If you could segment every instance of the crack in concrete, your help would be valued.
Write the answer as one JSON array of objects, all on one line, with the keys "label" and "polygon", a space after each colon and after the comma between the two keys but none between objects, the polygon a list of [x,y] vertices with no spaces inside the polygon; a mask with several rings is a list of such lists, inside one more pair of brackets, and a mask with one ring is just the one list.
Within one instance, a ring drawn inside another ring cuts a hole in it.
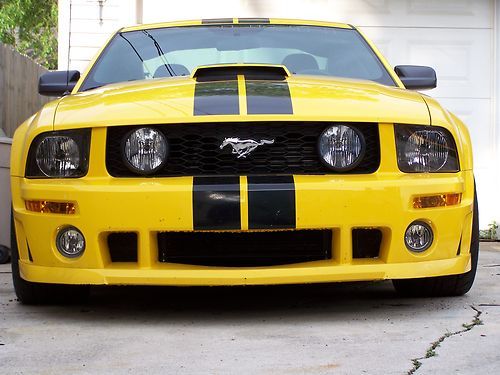
[{"label": "crack in concrete", "polygon": [[447,338],[467,332],[471,330],[478,325],[482,325],[483,323],[479,317],[481,316],[482,312],[474,306],[470,304],[470,307],[476,312],[471,322],[462,324],[463,329],[458,331],[452,332],[447,332],[436,340],[437,341],[432,342],[430,346],[427,350],[425,356],[420,357],[411,359],[413,366],[407,373],[407,375],[413,375],[422,365],[422,360],[437,356],[436,350],[441,344]]}]

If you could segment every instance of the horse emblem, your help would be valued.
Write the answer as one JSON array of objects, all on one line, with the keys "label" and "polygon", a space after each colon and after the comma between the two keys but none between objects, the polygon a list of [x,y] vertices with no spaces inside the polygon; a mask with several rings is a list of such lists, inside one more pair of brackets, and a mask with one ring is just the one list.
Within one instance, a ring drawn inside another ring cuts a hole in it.
[{"label": "horse emblem", "polygon": [[222,149],[229,144],[232,148],[232,154],[238,154],[237,158],[244,158],[248,155],[259,146],[266,144],[273,144],[275,139],[269,140],[262,139],[264,140],[257,141],[250,139],[245,140],[241,140],[238,138],[225,138],[221,145],[220,144],[220,149]]}]

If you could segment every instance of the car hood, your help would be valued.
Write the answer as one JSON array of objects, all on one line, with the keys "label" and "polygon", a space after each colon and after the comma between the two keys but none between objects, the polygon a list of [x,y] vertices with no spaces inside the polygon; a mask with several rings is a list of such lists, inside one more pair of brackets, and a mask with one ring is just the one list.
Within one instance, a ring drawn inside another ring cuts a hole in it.
[{"label": "car hood", "polygon": [[[54,125],[56,130],[83,127],[97,127],[139,124],[156,124],[202,122],[274,120],[315,121],[335,121],[422,124],[430,124],[429,112],[424,100],[419,93],[366,81],[309,76],[294,75],[281,82],[267,81],[253,81],[250,94],[248,84],[237,82],[198,82],[190,77],[179,77],[131,82],[110,85],[65,97],[61,99],[56,112]],[[231,95],[227,88],[232,85],[237,88],[236,95]],[[195,106],[202,104],[207,111],[198,111]],[[211,108],[215,108],[216,114],[209,114]],[[228,106],[234,111],[226,111]]]}]

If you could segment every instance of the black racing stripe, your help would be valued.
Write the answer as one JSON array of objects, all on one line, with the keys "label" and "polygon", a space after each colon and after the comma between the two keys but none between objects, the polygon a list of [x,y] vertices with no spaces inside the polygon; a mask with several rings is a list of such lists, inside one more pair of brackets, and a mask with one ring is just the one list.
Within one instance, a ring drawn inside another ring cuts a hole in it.
[{"label": "black racing stripe", "polygon": [[296,228],[296,215],[295,188],[293,176],[247,176],[248,186],[248,213],[249,229],[273,229]]},{"label": "black racing stripe", "polygon": [[247,114],[293,114],[293,108],[288,84],[284,77],[275,77],[272,79],[266,79],[252,80],[250,76],[245,75],[245,82],[247,101]]},{"label": "black racing stripe", "polygon": [[231,230],[241,229],[240,202],[240,185],[238,176],[219,177],[193,177],[193,226],[194,230]]},{"label": "black racing stripe", "polygon": [[238,23],[243,24],[268,24],[270,23],[270,19],[268,18],[238,18]]},{"label": "black racing stripe", "polygon": [[220,18],[216,19],[202,19],[202,24],[232,24],[233,22],[233,18]]},{"label": "black racing stripe", "polygon": [[208,74],[202,73],[196,80],[194,99],[194,116],[205,115],[222,115],[239,114],[240,111],[239,106],[238,87],[237,74],[234,72],[215,71]]},{"label": "black racing stripe", "polygon": [[285,78],[286,72],[283,67],[275,66],[264,66],[256,67],[250,66],[252,67],[241,67],[239,73],[244,75],[246,81],[281,81],[285,82]]}]

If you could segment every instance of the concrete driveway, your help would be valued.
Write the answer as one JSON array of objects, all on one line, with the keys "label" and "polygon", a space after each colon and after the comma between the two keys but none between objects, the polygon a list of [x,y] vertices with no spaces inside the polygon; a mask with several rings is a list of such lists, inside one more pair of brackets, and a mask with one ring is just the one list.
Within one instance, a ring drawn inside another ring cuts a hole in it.
[{"label": "concrete driveway", "polygon": [[5,374],[105,374],[141,373],[154,374],[341,374],[500,374],[500,243],[482,243],[477,281],[469,294],[461,298],[409,299],[397,298],[389,282],[274,287],[205,288],[163,288],[135,287],[95,288],[90,304],[83,306],[49,306],[29,307],[20,305],[14,298],[9,265],[0,266],[0,373]]}]

